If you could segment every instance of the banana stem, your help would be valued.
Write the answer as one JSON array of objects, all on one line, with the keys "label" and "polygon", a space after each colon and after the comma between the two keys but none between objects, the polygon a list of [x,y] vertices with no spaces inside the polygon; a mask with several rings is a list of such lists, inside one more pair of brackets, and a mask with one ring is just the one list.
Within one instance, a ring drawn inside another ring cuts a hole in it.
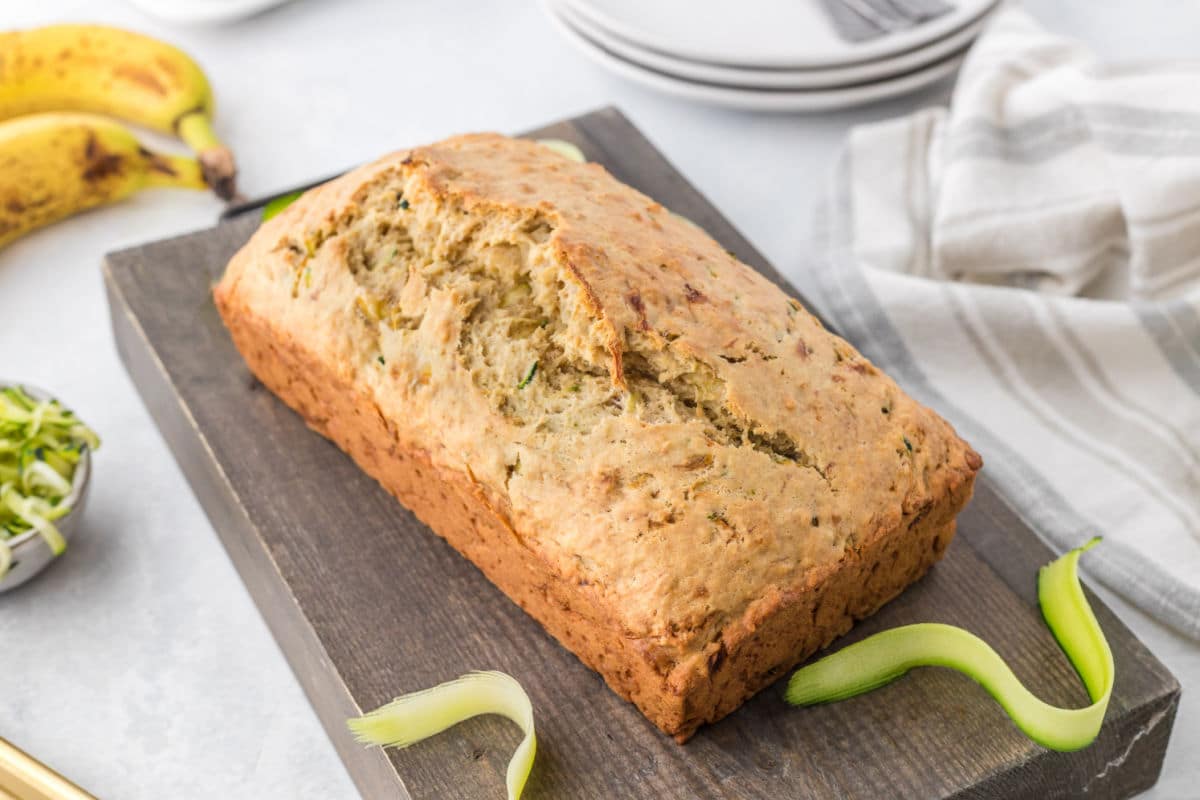
[{"label": "banana stem", "polygon": [[196,110],[181,117],[176,124],[176,130],[180,138],[190,147],[197,152],[222,145],[212,128],[211,123],[206,111]]},{"label": "banana stem", "polygon": [[181,139],[197,154],[206,184],[223,200],[230,200],[236,195],[236,166],[231,151],[220,142],[212,128],[211,121],[206,111],[198,110],[182,116],[176,124],[176,130]]}]

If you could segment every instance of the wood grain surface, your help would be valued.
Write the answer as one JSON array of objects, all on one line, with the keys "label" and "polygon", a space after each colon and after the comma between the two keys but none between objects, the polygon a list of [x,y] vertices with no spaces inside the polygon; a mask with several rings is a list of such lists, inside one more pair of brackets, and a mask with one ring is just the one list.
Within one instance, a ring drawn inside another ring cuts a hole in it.
[{"label": "wood grain surface", "polygon": [[[105,264],[114,333],[126,366],[364,798],[502,798],[504,767],[521,734],[498,717],[478,718],[408,750],[387,752],[355,745],[345,728],[345,719],[403,693],[450,679],[472,669],[503,669],[522,681],[535,705],[539,750],[526,798],[987,798],[1128,797],[1153,784],[1159,772],[1181,690],[1172,676],[1094,596],[1092,602],[1114,648],[1117,682],[1105,727],[1095,745],[1073,755],[1046,751],[1021,736],[987,694],[967,679],[947,670],[922,669],[873,694],[837,704],[798,711],[782,703],[783,680],[682,747],[662,735],[445,544],[254,380],[233,347],[210,300],[210,286],[259,221],[253,209],[208,230],[111,254]],[[1055,557],[992,489],[986,469],[945,560],[916,585],[833,647],[900,623],[939,621],[965,626],[993,643],[1024,680],[1049,702],[1080,705],[1087,701],[1077,677],[1039,617],[1034,584],[1037,567]],[[623,180],[701,225],[734,253],[795,294],[763,258],[615,109],[605,109],[530,134],[568,139]]]}]

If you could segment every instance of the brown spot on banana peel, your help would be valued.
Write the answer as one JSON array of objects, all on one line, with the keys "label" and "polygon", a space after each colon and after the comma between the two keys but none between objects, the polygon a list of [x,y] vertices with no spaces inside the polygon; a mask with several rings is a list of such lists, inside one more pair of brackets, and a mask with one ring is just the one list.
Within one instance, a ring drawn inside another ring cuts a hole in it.
[{"label": "brown spot on banana peel", "polygon": [[113,69],[113,74],[163,97],[167,94],[167,87],[151,72],[143,67],[130,64],[122,64]]},{"label": "brown spot on banana peel", "polygon": [[177,62],[160,55],[155,57],[155,63],[163,72],[178,80],[179,72]]},{"label": "brown spot on banana peel", "polygon": [[167,160],[143,147],[139,147],[139,155],[144,159],[148,169],[152,171],[174,177],[178,175],[178,171]]},{"label": "brown spot on banana peel", "polygon": [[47,196],[43,196],[34,199],[11,197],[4,202],[4,209],[16,216],[29,211],[39,209],[47,205],[51,202],[51,198]]},{"label": "brown spot on banana peel", "polygon": [[125,167],[125,159],[119,154],[106,151],[93,133],[89,132],[84,154],[85,159],[82,176],[86,182],[97,182],[121,173]]}]

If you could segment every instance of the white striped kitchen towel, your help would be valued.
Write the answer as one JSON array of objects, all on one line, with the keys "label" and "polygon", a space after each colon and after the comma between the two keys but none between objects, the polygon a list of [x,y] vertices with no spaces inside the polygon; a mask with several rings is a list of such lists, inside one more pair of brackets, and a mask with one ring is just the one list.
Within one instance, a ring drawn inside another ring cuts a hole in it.
[{"label": "white striped kitchen towel", "polygon": [[967,57],[948,109],[928,109],[905,118],[852,130],[818,221],[817,301],[838,328],[920,399],[942,412],[985,458],[985,472],[1029,524],[1060,551],[1099,533],[1107,540],[1086,562],[1096,577],[1163,621],[1198,639],[1200,634],[1200,64],[1167,63],[1114,66],[1098,63],[1084,47],[1043,31],[1025,12],[1011,8],[998,15]]}]

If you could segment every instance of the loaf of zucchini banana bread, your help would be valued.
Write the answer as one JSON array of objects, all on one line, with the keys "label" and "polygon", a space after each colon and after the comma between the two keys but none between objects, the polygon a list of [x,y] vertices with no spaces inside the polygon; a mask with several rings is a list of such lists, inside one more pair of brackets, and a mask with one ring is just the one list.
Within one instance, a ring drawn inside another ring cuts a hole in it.
[{"label": "loaf of zucchini banana bread", "polygon": [[694,226],[592,164],[580,164],[536,143],[481,133],[396,153],[310,191],[260,229],[231,261],[214,297],[237,347],[261,382],[342,449],[662,730],[684,741],[702,724],[718,719],[917,580],[946,549],[982,461],[942,418],[905,395],[896,384],[785,294]]}]

